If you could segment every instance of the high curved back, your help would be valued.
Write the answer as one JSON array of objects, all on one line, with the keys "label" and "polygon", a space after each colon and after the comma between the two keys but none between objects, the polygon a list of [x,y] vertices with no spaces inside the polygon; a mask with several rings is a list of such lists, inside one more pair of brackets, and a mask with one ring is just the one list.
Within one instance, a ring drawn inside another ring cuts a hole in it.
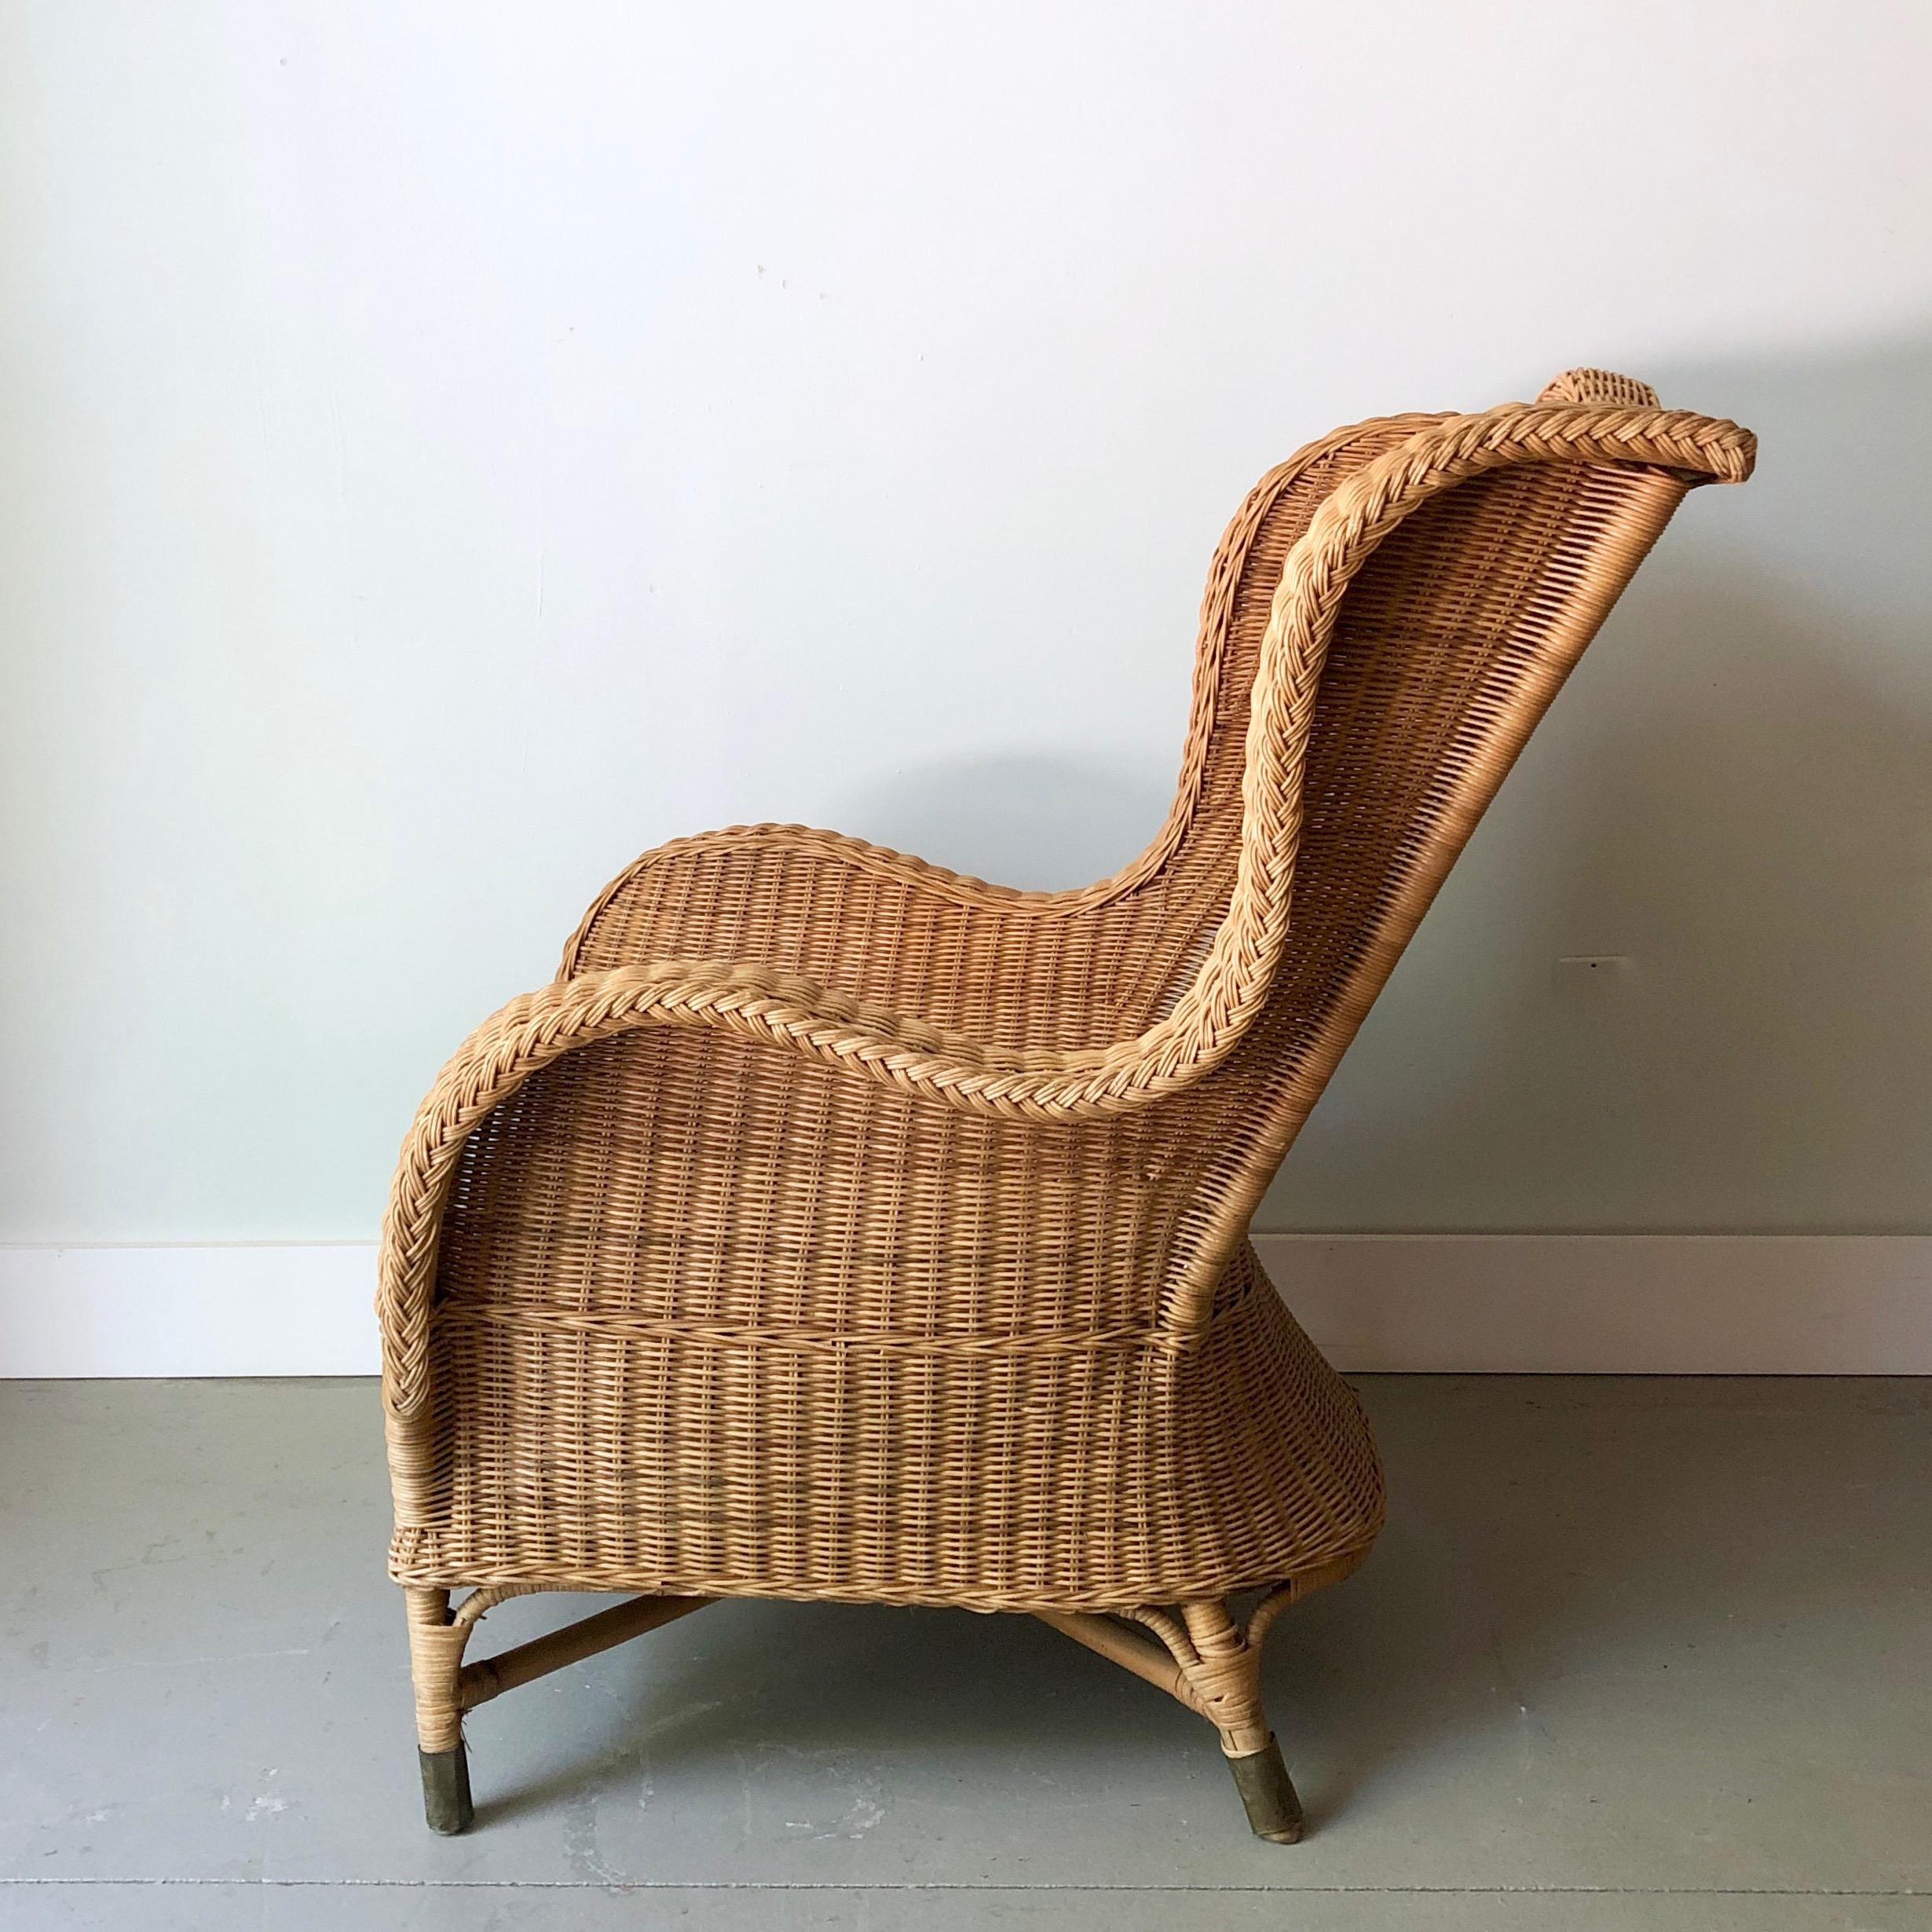
[{"label": "high curved back", "polygon": [[[1588,430],[1594,446],[1584,460],[1502,462],[1432,492],[1392,527],[1340,595],[1306,729],[1290,917],[1261,1015],[1209,1085],[1217,1090],[1199,1124],[1213,1148],[1219,1209],[1189,1272],[1205,1294],[1424,912],[1543,712],[1689,488],[1725,472],[1614,459],[1619,420],[1661,417],[1653,392],[1627,377],[1575,370],[1549,385],[1535,411]],[[1199,897],[1203,927],[1216,917],[1215,888],[1233,891],[1238,841],[1253,836],[1257,766],[1253,696],[1288,571],[1277,561],[1283,545],[1312,546],[1343,495],[1422,442],[1449,441],[1469,419],[1407,419],[1365,426],[1324,452],[1315,471],[1297,470],[1270,499],[1265,481],[1224,540],[1216,574],[1235,579],[1219,660],[1203,652],[1217,679],[1193,814],[1165,865]],[[1337,470],[1330,492],[1310,511],[1305,496]]]},{"label": "high curved back", "polygon": [[[1220,1064],[1260,1019],[1289,946],[1313,730],[1328,654],[1346,609],[1375,614],[1378,586],[1384,641],[1365,714],[1407,735],[1409,697],[1422,688],[1414,664],[1426,661],[1433,715],[1474,708],[1466,730],[1432,741],[1446,768],[1440,782],[1473,803],[1463,836],[1555,686],[1539,682],[1536,665],[1572,662],[1692,480],[1742,480],[1751,465],[1752,440],[1733,425],[1656,408],[1557,404],[1508,407],[1422,428],[1367,463],[1323,499],[1281,572],[1249,687],[1238,854],[1230,906],[1192,982],[1137,1045],[1140,1091],[1159,1092],[1166,1067],[1189,1064],[1197,1075]],[[1519,661],[1540,697],[1513,732],[1519,697],[1484,684],[1492,661]],[[1401,768],[1401,740],[1383,737],[1376,748]]]}]

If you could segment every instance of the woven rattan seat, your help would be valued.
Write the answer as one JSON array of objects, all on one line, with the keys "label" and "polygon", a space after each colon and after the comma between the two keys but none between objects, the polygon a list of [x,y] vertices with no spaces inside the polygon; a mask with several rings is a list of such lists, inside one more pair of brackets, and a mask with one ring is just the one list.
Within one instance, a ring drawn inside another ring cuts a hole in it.
[{"label": "woven rattan seat", "polygon": [[[1315,442],[1261,480],[1220,543],[1206,593],[1183,774],[1165,829],[1124,873],[1076,892],[1012,891],[826,832],[769,825],[708,834],[650,851],[602,893],[566,946],[557,979],[486,1022],[445,1068],[406,1141],[385,1222],[379,1301],[395,1524],[390,1568],[406,1592],[430,1821],[460,1829],[470,1813],[461,1714],[499,1691],[726,1595],[916,1603],[1034,1613],[1168,1690],[1215,1724],[1260,1831],[1297,1836],[1300,1814],[1259,1700],[1260,1643],[1280,1609],[1361,1562],[1382,1521],[1381,1476],[1363,1414],[1261,1271],[1248,1219],[1403,946],[1530,730],[1689,486],[1748,475],[1754,441],[1733,424],[1666,409],[1630,379],[1585,370],[1557,379],[1535,404],[1373,421]],[[477,1620],[503,1597],[536,1589],[636,1592],[634,1601],[494,1659],[463,1662]]]}]

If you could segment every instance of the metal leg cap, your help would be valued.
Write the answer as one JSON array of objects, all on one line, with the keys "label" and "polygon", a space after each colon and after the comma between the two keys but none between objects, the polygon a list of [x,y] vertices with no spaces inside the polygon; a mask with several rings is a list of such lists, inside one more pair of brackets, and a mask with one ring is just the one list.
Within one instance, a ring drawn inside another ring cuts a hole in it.
[{"label": "metal leg cap", "polygon": [[465,1746],[460,1744],[451,1751],[434,1753],[419,1750],[419,1758],[426,1822],[431,1831],[452,1836],[464,1831],[473,1822],[474,1813]]},{"label": "metal leg cap", "polygon": [[1286,1769],[1277,1742],[1272,1737],[1261,1751],[1227,1759],[1244,1805],[1250,1826],[1256,1835],[1272,1843],[1297,1843],[1304,1836],[1304,1822],[1301,1806]]}]

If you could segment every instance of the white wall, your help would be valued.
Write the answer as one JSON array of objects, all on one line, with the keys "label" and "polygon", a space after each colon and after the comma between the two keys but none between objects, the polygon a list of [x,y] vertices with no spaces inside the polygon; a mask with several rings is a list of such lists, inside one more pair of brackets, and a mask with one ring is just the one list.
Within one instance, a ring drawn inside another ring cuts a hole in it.
[{"label": "white wall", "polygon": [[[1334,423],[1392,408],[1484,406],[1585,360],[1626,368],[1762,435],[1758,481],[1694,496],[1509,787],[1307,1136],[1263,1220],[1279,1228],[1923,1230],[1932,972],[1932,700],[1926,451],[1932,446],[1932,33],[1921,4],[1004,5],[967,7],[27,1],[0,13],[0,327],[5,939],[0,1238],[25,1243],[366,1239],[407,1117],[446,1049],[503,997],[545,978],[583,903],[636,850],[706,825],[771,816],[827,823],[1023,884],[1070,884],[1113,868],[1156,825],[1177,761],[1199,580],[1222,521],[1264,467]],[[1568,993],[1551,962],[1578,952],[1634,957],[1613,994]]]}]

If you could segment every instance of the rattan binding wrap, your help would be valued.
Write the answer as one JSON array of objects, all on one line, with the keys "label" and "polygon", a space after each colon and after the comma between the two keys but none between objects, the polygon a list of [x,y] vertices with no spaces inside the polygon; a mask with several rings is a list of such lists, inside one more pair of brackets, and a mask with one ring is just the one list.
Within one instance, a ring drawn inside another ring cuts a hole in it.
[{"label": "rattan binding wrap", "polygon": [[1527,405],[1372,421],[1315,443],[1261,480],[1228,529],[1209,573],[1181,784],[1164,830],[1115,878],[1065,894],[1012,891],[822,832],[769,825],[708,834],[650,851],[602,893],[567,946],[557,979],[492,1018],[445,1069],[405,1142],[386,1220],[379,1297],[400,1581],[430,1592],[464,1584],[921,1602],[1067,1614],[1217,1601],[1251,1588],[1289,1597],[1360,1561],[1382,1520],[1381,1473],[1360,1411],[1264,1277],[1246,1238],[1250,1213],[1463,842],[1553,694],[1690,485],[1747,476],[1754,441],[1734,424],[1667,409],[1630,379],[1579,370]]}]

